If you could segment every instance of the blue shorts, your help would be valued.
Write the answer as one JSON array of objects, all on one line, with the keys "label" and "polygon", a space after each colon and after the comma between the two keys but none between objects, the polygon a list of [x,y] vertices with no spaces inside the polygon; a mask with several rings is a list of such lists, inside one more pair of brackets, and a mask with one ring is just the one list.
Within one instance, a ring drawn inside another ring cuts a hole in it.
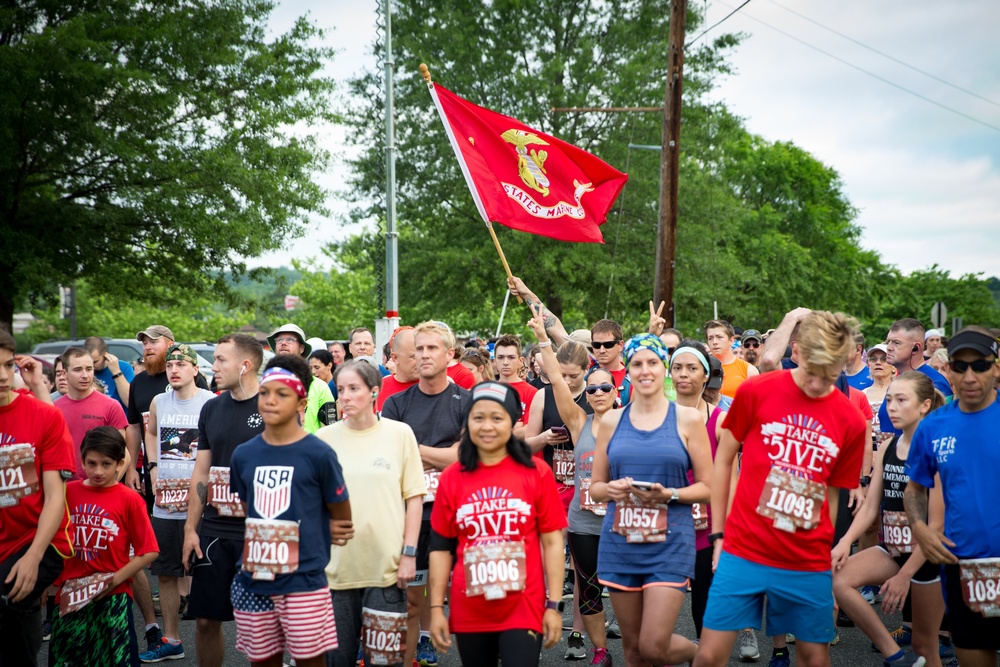
[{"label": "blue shorts", "polygon": [[686,593],[690,582],[689,578],[675,574],[654,572],[646,574],[622,574],[598,573],[598,582],[609,588],[627,592],[636,592],[651,587],[663,586],[674,588]]},{"label": "blue shorts", "polygon": [[788,570],[757,564],[723,551],[713,579],[703,623],[705,628],[720,631],[736,631],[750,627],[760,630],[765,595],[767,599],[766,627],[768,636],[794,634],[797,641],[816,643],[829,643],[834,637],[832,571],[808,572]]}]

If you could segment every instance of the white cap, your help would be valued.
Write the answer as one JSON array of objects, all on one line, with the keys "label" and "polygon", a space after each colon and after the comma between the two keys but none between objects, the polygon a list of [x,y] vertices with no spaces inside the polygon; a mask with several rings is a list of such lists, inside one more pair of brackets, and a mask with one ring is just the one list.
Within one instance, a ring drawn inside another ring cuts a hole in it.
[{"label": "white cap", "polygon": [[930,329],[925,332],[925,341],[931,337],[939,337],[939,338],[943,336],[943,332],[937,329]]}]

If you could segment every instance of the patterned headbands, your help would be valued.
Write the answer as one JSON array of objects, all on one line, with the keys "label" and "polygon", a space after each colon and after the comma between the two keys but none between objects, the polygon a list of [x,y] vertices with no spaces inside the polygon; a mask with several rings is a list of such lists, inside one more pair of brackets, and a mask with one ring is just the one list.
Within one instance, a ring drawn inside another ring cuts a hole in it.
[{"label": "patterned headbands", "polygon": [[625,346],[626,367],[628,366],[636,353],[641,350],[648,350],[654,353],[662,360],[664,364],[668,363],[670,357],[669,352],[666,346],[657,336],[647,333],[638,334],[629,339]]},{"label": "patterned headbands", "polygon": [[304,385],[297,375],[286,369],[277,367],[266,370],[263,374],[260,383],[262,385],[269,382],[279,382],[284,384],[294,390],[299,398],[305,398],[307,394]]}]

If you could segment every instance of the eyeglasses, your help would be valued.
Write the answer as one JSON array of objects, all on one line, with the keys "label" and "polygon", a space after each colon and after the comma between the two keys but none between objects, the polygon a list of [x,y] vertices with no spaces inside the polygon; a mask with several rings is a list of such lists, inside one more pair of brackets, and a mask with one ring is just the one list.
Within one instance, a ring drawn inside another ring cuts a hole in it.
[{"label": "eyeglasses", "polygon": [[984,359],[978,359],[971,362],[955,360],[947,362],[949,367],[954,373],[963,374],[970,368],[976,373],[983,373],[991,369],[996,362]]},{"label": "eyeglasses", "polygon": [[888,359],[883,355],[874,356],[870,355],[868,358],[868,363],[885,363]]},{"label": "eyeglasses", "polygon": [[275,339],[276,344],[284,343],[293,344],[299,342],[298,338],[294,337],[280,337]]},{"label": "eyeglasses", "polygon": [[584,389],[588,395],[594,395],[599,391],[603,393],[609,393],[613,391],[615,387],[609,383],[602,383],[598,385],[589,385]]},{"label": "eyeglasses", "polygon": [[748,348],[756,349],[760,347],[760,342],[753,340],[749,340],[743,343],[743,347]]},{"label": "eyeglasses", "polygon": [[611,349],[622,341],[614,340],[616,341],[609,341],[599,342],[595,341],[591,343],[595,349]]}]

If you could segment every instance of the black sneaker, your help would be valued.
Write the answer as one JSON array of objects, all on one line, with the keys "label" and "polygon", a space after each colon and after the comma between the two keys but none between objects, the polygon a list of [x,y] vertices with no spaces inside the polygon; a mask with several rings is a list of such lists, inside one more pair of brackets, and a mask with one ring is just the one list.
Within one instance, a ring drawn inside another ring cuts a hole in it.
[{"label": "black sneaker", "polygon": [[582,634],[573,631],[567,639],[567,649],[563,659],[567,660],[581,660],[587,658],[587,652]]},{"label": "black sneaker", "polygon": [[180,600],[179,615],[182,620],[195,620],[195,617],[189,613],[189,596],[181,596]]},{"label": "black sneaker", "polygon": [[50,619],[46,618],[47,619],[43,619],[41,626],[42,632],[42,641],[49,641],[51,637],[52,629],[52,623]]},{"label": "black sneaker", "polygon": [[147,643],[147,652],[153,651],[161,643],[163,635],[159,626],[148,629],[145,633],[145,639]]},{"label": "black sneaker", "polygon": [[855,623],[842,611],[839,611],[837,620],[836,625],[840,627],[855,627]]}]

